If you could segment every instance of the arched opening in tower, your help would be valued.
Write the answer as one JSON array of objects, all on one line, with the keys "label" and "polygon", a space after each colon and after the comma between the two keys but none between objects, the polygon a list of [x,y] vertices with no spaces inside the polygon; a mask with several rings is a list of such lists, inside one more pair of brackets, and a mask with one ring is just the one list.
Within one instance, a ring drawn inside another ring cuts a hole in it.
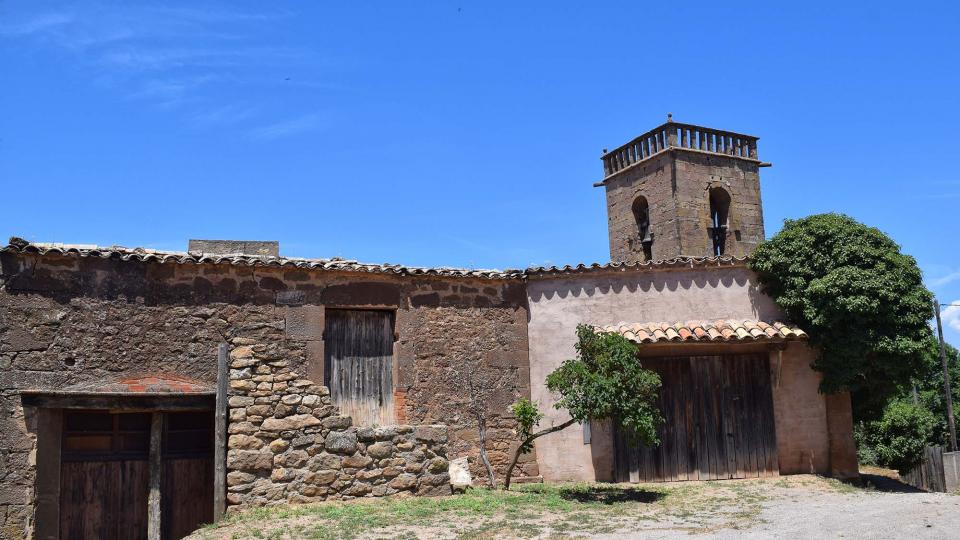
[{"label": "arched opening in tower", "polygon": [[712,240],[713,256],[722,256],[725,252],[728,226],[730,202],[730,196],[727,191],[722,188],[716,187],[710,189],[709,195],[711,224],[710,229],[710,233]]}]

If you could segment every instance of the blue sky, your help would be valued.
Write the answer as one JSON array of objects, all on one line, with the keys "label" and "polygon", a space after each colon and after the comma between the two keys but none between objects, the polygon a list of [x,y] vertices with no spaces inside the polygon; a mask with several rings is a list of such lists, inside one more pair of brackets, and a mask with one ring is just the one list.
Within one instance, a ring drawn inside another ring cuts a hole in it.
[{"label": "blue sky", "polygon": [[[188,238],[278,239],[286,256],[340,256],[374,262],[492,268],[607,260],[603,191],[591,186],[601,176],[600,149],[617,146],[663,121],[668,110],[677,120],[759,135],[761,157],[775,165],[762,171],[767,235],[786,219],[826,211],[841,211],[887,232],[921,263],[928,284],[943,302],[960,302],[960,242],[957,238],[960,174],[952,161],[960,148],[960,8],[951,3],[903,2],[848,6],[842,3],[708,2],[651,3],[519,2],[345,3],[295,2],[2,2],[0,6],[0,179],[4,201],[0,236],[18,235],[33,240],[184,249]],[[949,340],[960,344],[960,307],[946,313]]]}]

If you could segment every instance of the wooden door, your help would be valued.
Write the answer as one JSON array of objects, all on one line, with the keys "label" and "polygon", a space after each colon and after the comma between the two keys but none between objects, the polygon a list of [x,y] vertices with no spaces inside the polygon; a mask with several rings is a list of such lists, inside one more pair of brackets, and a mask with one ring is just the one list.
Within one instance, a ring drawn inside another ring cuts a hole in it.
[{"label": "wooden door", "polygon": [[61,457],[60,522],[60,537],[69,540],[102,539],[106,540],[133,539],[145,539],[147,535],[147,504],[149,484],[148,456],[149,452],[150,413],[113,414],[103,411],[66,411],[64,415]]},{"label": "wooden door", "polygon": [[394,424],[393,395],[393,313],[386,311],[330,309],[326,311],[324,340],[325,348],[325,383],[330,389],[332,402],[339,407],[342,415],[351,416],[357,426]]},{"label": "wooden door", "polygon": [[164,434],[162,449],[161,500],[161,530],[163,539],[175,540],[185,537],[203,524],[213,522],[214,476],[213,446],[214,442],[213,427],[214,417],[212,412],[182,412],[178,413],[165,413]]},{"label": "wooden door", "polygon": [[[108,540],[143,539],[147,537],[147,515],[150,477],[149,452],[151,413],[112,413],[108,411],[68,411],[64,415],[61,455],[60,515],[60,538],[71,540],[101,539]],[[182,538],[203,524],[213,521],[213,412],[191,412],[187,413],[166,413],[161,447],[161,538],[173,540]]]},{"label": "wooden door", "polygon": [[737,355],[643,358],[643,366],[660,374],[662,385],[658,403],[665,420],[659,432],[661,444],[655,447],[647,447],[634,443],[622,428],[615,433],[615,467],[617,481],[652,482],[758,477],[778,474],[778,462],[768,359],[766,354]]}]

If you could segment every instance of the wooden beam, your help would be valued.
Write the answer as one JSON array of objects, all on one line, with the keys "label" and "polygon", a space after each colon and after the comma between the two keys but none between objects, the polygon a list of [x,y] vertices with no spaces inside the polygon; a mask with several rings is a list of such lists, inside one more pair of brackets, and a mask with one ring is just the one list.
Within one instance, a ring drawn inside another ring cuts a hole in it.
[{"label": "wooden beam", "polygon": [[62,411],[58,409],[38,409],[36,484],[35,537],[39,540],[56,540],[60,538],[59,528],[60,514],[59,507],[60,491],[62,417]]},{"label": "wooden beam", "polygon": [[161,444],[163,421],[163,412],[153,412],[152,417],[150,439],[149,466],[148,526],[147,540],[161,540],[161,483],[162,467]]},{"label": "wooden beam", "polygon": [[93,409],[112,410],[129,412],[136,411],[193,411],[212,410],[214,396],[210,394],[142,395],[108,395],[53,393],[30,393],[22,392],[21,397],[23,405],[28,406],[56,409]]},{"label": "wooden beam", "polygon": [[225,513],[226,505],[226,465],[228,409],[228,385],[229,381],[228,348],[227,343],[221,343],[218,350],[215,416],[214,476],[214,522],[219,521]]}]

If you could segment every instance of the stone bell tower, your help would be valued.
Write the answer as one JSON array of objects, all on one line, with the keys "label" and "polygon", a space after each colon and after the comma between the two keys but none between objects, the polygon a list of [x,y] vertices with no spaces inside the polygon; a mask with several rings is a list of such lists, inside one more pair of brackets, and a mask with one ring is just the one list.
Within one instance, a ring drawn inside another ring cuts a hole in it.
[{"label": "stone bell tower", "polygon": [[758,137],[675,122],[669,114],[667,122],[602,156],[605,178],[596,185],[605,187],[611,260],[615,262],[661,260],[682,256],[704,257],[721,255],[746,256],[764,238],[759,169],[770,164],[759,161],[757,150]]}]

